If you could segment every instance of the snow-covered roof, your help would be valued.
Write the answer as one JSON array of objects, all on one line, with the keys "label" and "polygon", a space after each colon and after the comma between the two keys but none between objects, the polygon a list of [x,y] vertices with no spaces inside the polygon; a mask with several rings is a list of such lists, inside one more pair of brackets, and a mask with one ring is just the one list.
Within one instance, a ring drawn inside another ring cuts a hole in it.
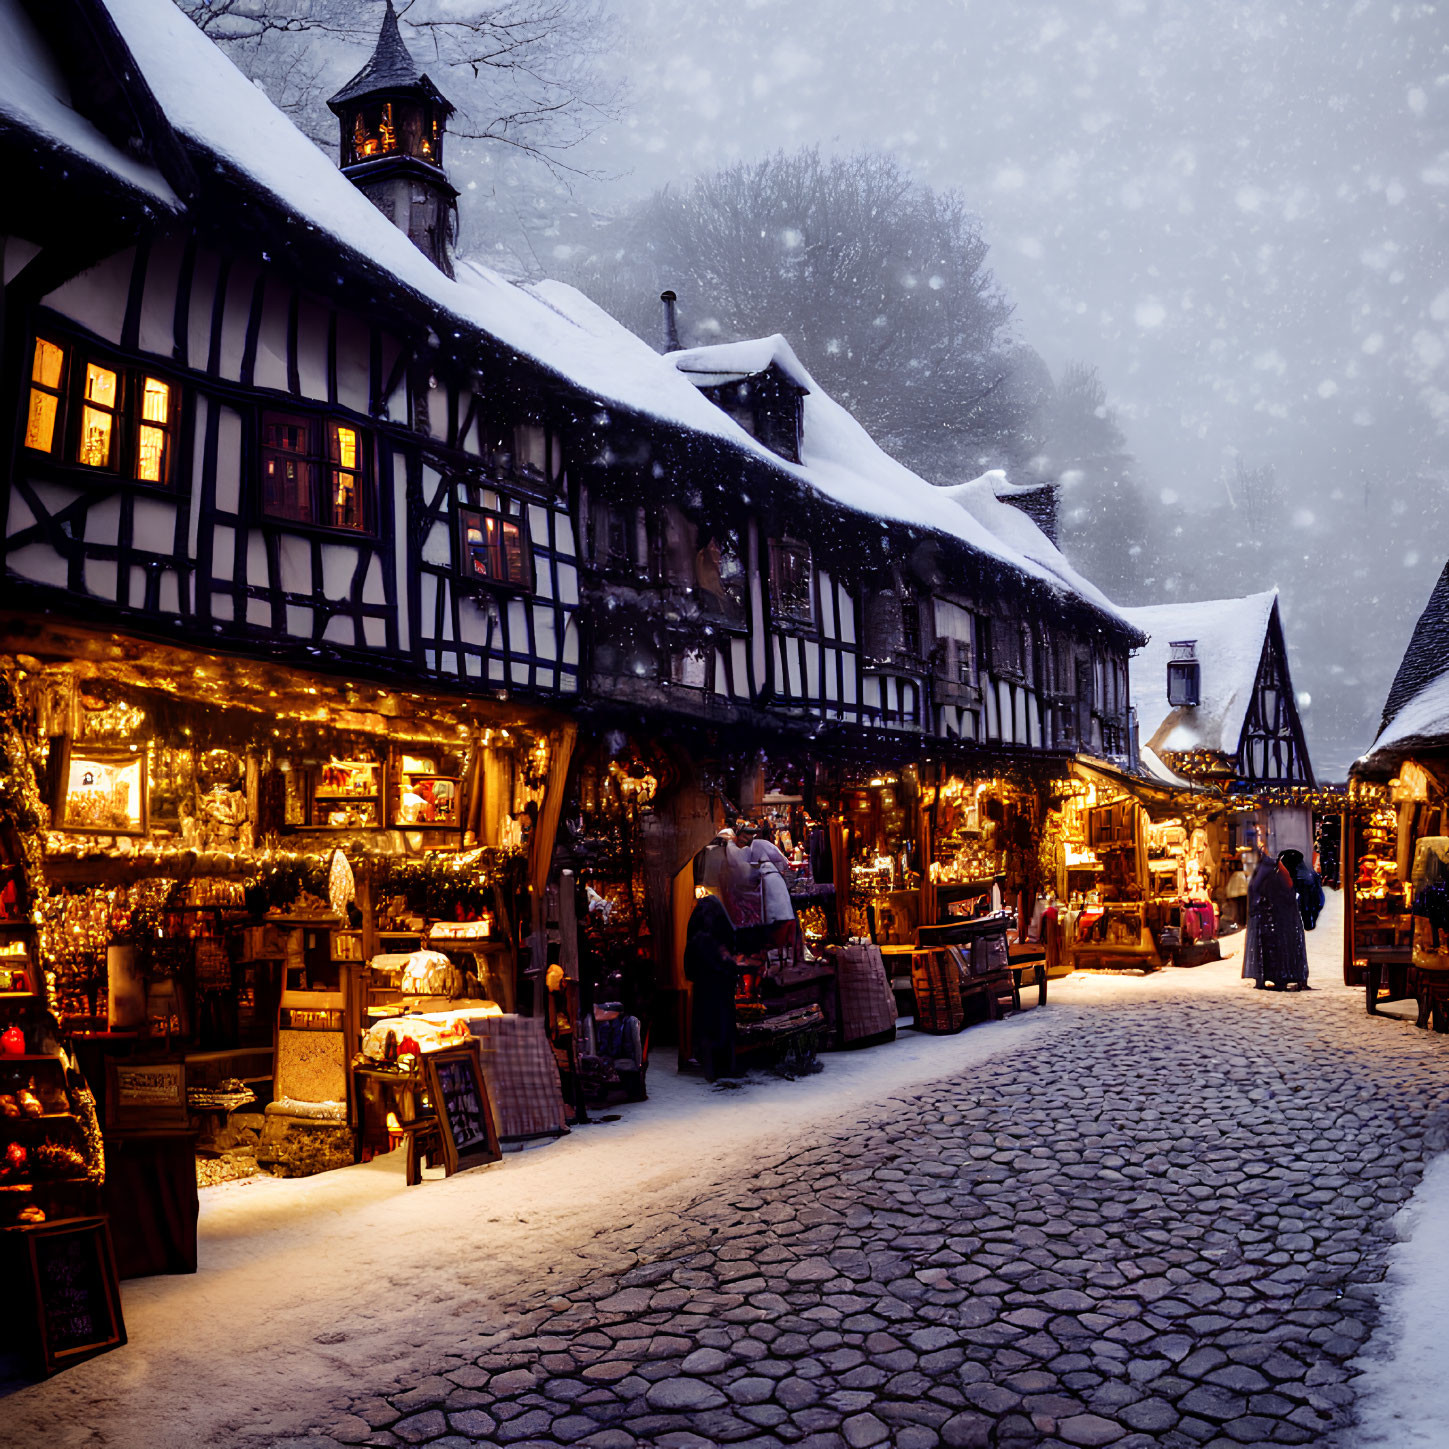
[{"label": "snow-covered roof", "polygon": [[1442,754],[1449,745],[1449,672],[1436,678],[1401,708],[1390,723],[1384,727],[1366,755],[1354,765],[1355,772],[1377,773],[1382,768],[1392,768],[1403,759],[1417,752]]},{"label": "snow-covered roof", "polygon": [[[573,289],[554,282],[521,288],[478,262],[459,262],[456,280],[443,274],[193,24],[171,0],[102,0],[168,122],[190,145],[244,177],[290,216],[330,239],[365,266],[381,270],[463,334],[483,333],[596,400],[718,440],[793,478],[847,509],[953,537],[1060,593],[1074,594],[1119,627],[1131,628],[1121,611],[1074,571],[1028,518],[995,499],[989,486],[939,490],[884,453],[851,415],[821,391],[782,337],[662,356]],[[800,466],[779,458],[698,391],[704,374],[680,371],[681,360],[704,366],[707,353],[727,368],[779,366],[810,394],[804,400],[804,444]]]},{"label": "snow-covered roof", "polygon": [[1098,608],[1130,623],[1129,611],[1117,607],[1093,584],[1076,571],[1057,547],[1027,514],[1006,500],[1014,493],[1029,493],[1036,489],[1014,487],[1003,470],[993,469],[973,480],[932,491],[949,499],[973,517],[1004,545],[1023,556],[1058,584],[1088,600]]},{"label": "snow-covered roof", "polygon": [[798,386],[807,391],[813,391],[813,382],[786,339],[780,333],[768,337],[680,350],[667,354],[674,366],[702,388],[740,381],[765,372],[773,365]]},{"label": "snow-covered roof", "polygon": [[104,169],[131,188],[171,211],[181,209],[174,191],[155,167],[138,160],[108,139],[97,127],[73,108],[71,90],[20,0],[0,0],[0,90],[0,117],[27,132],[43,138],[64,151]]},{"label": "snow-covered roof", "polygon": [[783,469],[803,479],[811,488],[847,508],[951,536],[1061,593],[1072,593],[1117,623],[1132,628],[1122,612],[1091,583],[1077,574],[1037,525],[1020,510],[997,499],[995,489],[1005,476],[997,469],[975,480],[948,488],[936,487],[887,454],[847,409],[834,401],[800,362],[784,337],[777,336],[669,353],[665,359],[699,387],[710,387],[742,366],[752,367],[739,376],[756,375],[774,363],[804,390],[799,466],[775,459]]},{"label": "snow-covered roof", "polygon": [[1449,748],[1449,564],[1446,564],[1412,635],[1388,695],[1377,739],[1355,768],[1373,771],[1376,765],[1390,765],[1417,749],[1442,753]]},{"label": "snow-covered roof", "polygon": [[[1150,637],[1147,645],[1130,659],[1130,696],[1137,710],[1145,760],[1148,747],[1158,755],[1199,750],[1215,751],[1231,757],[1236,755],[1278,593],[1273,590],[1240,598],[1122,609],[1129,620]],[[1173,707],[1167,699],[1167,665],[1172,641],[1195,641],[1201,676],[1200,703],[1194,707]]]}]

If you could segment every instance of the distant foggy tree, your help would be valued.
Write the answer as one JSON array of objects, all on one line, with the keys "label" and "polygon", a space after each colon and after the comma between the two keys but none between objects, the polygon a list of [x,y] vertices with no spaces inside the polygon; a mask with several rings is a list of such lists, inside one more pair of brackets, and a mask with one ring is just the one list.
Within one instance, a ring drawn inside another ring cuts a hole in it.
[{"label": "distant foggy tree", "polygon": [[1068,364],[1037,422],[1042,436],[1042,451],[1034,465],[1044,476],[1057,478],[1060,488],[1059,538],[1070,562],[1115,600],[1134,603],[1147,569],[1148,526],[1142,493],[1133,477],[1134,462],[1095,367],[1082,363]]},{"label": "distant foggy tree", "polygon": [[[404,0],[398,6],[402,35],[420,66],[458,109],[448,130],[457,140],[485,143],[537,159],[557,175],[575,170],[569,155],[613,112],[621,94],[608,62],[615,36],[606,0]],[[181,9],[313,139],[329,150],[336,145],[337,123],[325,106],[326,98],[364,64],[379,33],[384,11],[380,0],[175,0]]]},{"label": "distant foggy tree", "polygon": [[1260,548],[1282,529],[1286,521],[1282,513],[1283,504],[1275,469],[1271,463],[1251,468],[1240,455],[1235,462],[1235,476],[1229,490],[1233,505],[1239,515],[1241,527],[1247,530],[1247,539]]},{"label": "distant foggy tree", "polygon": [[808,149],[733,165],[678,187],[669,186],[582,239],[571,279],[646,338],[661,346],[657,295],[666,286],[678,292],[682,338],[688,346],[782,332],[824,389],[855,414],[885,448],[935,481],[957,481],[1022,451],[1025,429],[1039,402],[1041,364],[1008,334],[1011,307],[985,265],[989,246],[961,196],[916,183],[894,158],[869,152],[830,158]]}]

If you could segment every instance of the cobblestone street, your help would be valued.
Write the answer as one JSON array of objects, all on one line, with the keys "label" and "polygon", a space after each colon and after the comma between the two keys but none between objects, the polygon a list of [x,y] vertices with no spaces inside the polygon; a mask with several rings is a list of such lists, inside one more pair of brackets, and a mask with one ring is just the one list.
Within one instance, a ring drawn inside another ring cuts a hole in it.
[{"label": "cobblestone street", "polygon": [[293,1444],[584,1444],[602,1449],[716,1444],[839,1446],[1160,1446],[1322,1444],[1353,1420],[1348,1363],[1376,1328],[1375,1287],[1392,1234],[1390,1220],[1419,1182],[1425,1150],[1438,1149],[1449,1092],[1444,1039],[1363,1015],[1360,997],[1328,982],[1306,995],[1251,991],[1226,962],[1183,991],[1184,973],[1168,972],[1103,1005],[1054,1003],[1052,1031],[1033,1049],[896,1101],[866,1129],[822,1131],[722,1182],[682,1212],[640,1217],[607,1241],[608,1268],[511,1305],[508,1331],[460,1342],[392,1395],[359,1397],[346,1417]]}]

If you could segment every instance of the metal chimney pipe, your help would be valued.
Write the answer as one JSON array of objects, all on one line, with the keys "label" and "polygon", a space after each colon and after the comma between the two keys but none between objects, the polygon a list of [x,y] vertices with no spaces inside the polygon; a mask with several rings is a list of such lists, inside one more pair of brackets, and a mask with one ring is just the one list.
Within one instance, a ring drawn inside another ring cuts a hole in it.
[{"label": "metal chimney pipe", "polygon": [[665,290],[659,295],[663,308],[664,338],[665,353],[682,350],[677,326],[676,309],[677,294],[672,290]]}]

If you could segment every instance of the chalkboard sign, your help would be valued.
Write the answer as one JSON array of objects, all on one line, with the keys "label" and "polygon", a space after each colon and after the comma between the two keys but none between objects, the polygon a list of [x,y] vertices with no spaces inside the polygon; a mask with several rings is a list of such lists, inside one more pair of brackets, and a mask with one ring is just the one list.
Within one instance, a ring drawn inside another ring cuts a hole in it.
[{"label": "chalkboard sign", "polygon": [[22,1227],[28,1253],[39,1360],[46,1375],[127,1342],[108,1226],[102,1217],[66,1219]]},{"label": "chalkboard sign", "polygon": [[463,1046],[426,1054],[423,1058],[430,1098],[438,1118],[447,1174],[502,1159],[501,1152],[479,1057],[479,1045],[476,1039]]}]

